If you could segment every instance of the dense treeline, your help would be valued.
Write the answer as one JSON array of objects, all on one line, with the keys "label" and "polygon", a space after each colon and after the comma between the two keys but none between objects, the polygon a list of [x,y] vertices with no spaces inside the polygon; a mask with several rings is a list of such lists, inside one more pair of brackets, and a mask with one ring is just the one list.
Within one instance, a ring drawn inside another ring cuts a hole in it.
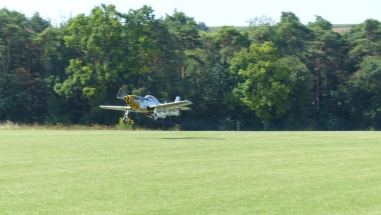
[{"label": "dense treeline", "polygon": [[192,111],[184,112],[179,118],[169,118],[155,122],[142,115],[131,114],[137,126],[151,128],[169,128],[177,124],[184,130],[334,130],[381,129],[381,21],[369,19],[342,34],[333,32],[331,23],[317,15],[316,21],[304,26],[292,12],[283,12],[278,24],[266,17],[253,18],[245,32],[226,25],[216,32],[208,32],[208,27],[181,12],[175,12],[162,18],[155,18],[152,8],[147,6],[124,13],[117,11],[113,5],[102,5],[94,8],[88,16],[81,14],[58,26],[52,26],[49,20],[42,19],[37,12],[31,19],[20,13],[4,8],[0,10],[0,121],[8,120],[20,123],[61,124],[98,124],[111,125],[118,124],[122,112],[104,110],[97,107],[101,104],[123,105],[123,101],[115,99],[120,86],[127,85],[131,93],[140,95],[151,94],[163,101],[171,101],[178,95],[193,102]]}]

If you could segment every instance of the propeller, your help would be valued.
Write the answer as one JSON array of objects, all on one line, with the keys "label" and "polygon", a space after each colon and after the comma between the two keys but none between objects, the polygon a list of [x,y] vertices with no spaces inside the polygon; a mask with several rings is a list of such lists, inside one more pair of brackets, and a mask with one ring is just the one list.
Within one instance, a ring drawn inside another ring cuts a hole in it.
[{"label": "propeller", "polygon": [[128,85],[125,85],[119,89],[117,96],[118,99],[124,99],[124,97],[128,95],[127,86]]},{"label": "propeller", "polygon": [[139,108],[140,107],[140,103],[136,100],[134,100],[139,98],[139,96],[135,95],[128,95],[127,86],[128,85],[125,85],[119,89],[117,96],[118,99],[122,99],[134,110]]}]

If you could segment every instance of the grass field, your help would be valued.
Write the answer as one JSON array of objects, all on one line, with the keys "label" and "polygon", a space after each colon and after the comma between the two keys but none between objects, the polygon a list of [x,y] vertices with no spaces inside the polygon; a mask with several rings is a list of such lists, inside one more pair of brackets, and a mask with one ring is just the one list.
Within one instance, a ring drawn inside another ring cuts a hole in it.
[{"label": "grass field", "polygon": [[150,131],[68,131],[0,130],[0,214],[381,214],[381,132],[172,132]]}]

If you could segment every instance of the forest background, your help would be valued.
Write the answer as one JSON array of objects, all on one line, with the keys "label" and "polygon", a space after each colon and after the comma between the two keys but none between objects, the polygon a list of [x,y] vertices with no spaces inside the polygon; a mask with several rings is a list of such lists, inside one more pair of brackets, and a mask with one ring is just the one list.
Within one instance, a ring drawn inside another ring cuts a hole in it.
[{"label": "forest background", "polygon": [[117,11],[114,5],[95,6],[89,15],[79,14],[56,27],[36,13],[30,18],[19,12],[0,8],[0,122],[10,121],[16,123],[53,125],[57,124],[72,125],[114,125],[118,124],[123,112],[99,109],[99,105],[123,105],[123,101],[115,98],[120,86],[127,85],[131,94],[143,95],[150,94],[162,101],[173,101],[177,95],[193,102],[192,111],[184,111],[181,117],[173,117],[154,122],[143,115],[130,114],[136,127],[151,129],[170,129],[174,127],[184,130],[381,130],[381,22],[370,18],[360,24],[351,26],[347,31],[339,33],[333,31],[333,24],[318,15],[315,20],[304,26],[293,12],[282,12],[279,23],[266,16],[255,17],[249,21],[249,26],[243,29],[227,26],[212,30],[203,23],[196,23],[193,18],[175,10],[173,14],[160,18],[155,18],[152,7],[147,6],[124,13]]}]

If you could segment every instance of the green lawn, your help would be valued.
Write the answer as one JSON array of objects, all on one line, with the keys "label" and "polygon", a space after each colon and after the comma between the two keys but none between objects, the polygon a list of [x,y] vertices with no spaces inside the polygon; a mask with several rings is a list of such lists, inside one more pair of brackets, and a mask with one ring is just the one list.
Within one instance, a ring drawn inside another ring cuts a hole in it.
[{"label": "green lawn", "polygon": [[209,214],[371,214],[381,214],[381,132],[179,132],[157,131],[84,131],[0,130],[0,214]]}]

